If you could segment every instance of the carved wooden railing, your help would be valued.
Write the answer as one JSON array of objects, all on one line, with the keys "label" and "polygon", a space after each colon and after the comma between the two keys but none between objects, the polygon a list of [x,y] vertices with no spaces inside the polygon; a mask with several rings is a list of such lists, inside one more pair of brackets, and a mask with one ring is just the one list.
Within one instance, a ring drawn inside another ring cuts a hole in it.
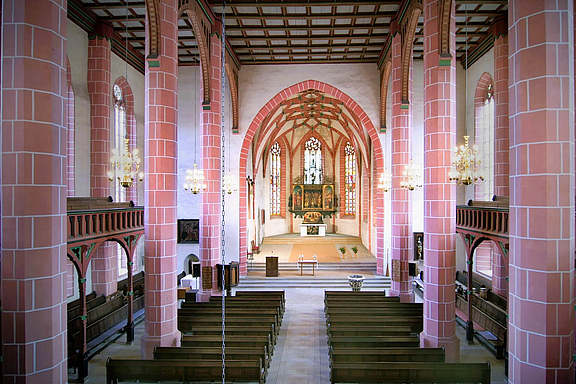
[{"label": "carved wooden railing", "polygon": [[121,235],[144,229],[144,207],[122,207],[124,208],[102,209],[97,209],[85,211],[68,211],[67,223],[68,229],[68,244],[89,241],[104,237]]},{"label": "carved wooden railing", "polygon": [[456,217],[456,228],[458,232],[464,231],[471,232],[489,237],[508,238],[508,228],[509,208],[502,208],[475,206],[467,206],[457,206]]}]

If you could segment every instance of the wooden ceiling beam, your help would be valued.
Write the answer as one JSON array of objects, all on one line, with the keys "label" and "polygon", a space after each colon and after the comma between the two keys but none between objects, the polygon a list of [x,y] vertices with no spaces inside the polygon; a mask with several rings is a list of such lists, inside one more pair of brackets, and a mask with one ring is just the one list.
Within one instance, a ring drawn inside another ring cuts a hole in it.
[{"label": "wooden ceiling beam", "polygon": [[[276,2],[244,1],[233,1],[227,0],[227,7],[288,7],[286,6],[295,7],[303,7],[326,6],[343,6],[350,5],[348,6],[363,5],[398,5],[401,3],[397,0],[383,0],[375,1],[353,0],[343,0],[339,1],[335,0],[325,1],[310,1],[306,2],[291,0],[285,0],[281,2]],[[209,4],[214,7],[223,5],[221,0],[208,0]]]},{"label": "wooden ceiling beam", "polygon": [[[108,3],[106,4],[83,4],[86,9],[94,10],[115,9],[122,9],[126,8],[126,4],[117,3],[113,3],[113,4]],[[139,2],[131,2],[127,3],[129,9],[136,8],[144,8],[145,10],[145,3],[146,2],[143,1]]]},{"label": "wooden ceiling beam", "polygon": [[[332,14],[312,14],[310,17],[317,19],[340,19],[379,18],[383,17],[387,18],[391,18],[395,16],[397,12],[381,12],[377,13],[371,12],[366,13],[338,13],[334,15]],[[307,15],[299,14],[288,15],[268,14],[264,15],[254,14],[239,14],[237,15],[226,15],[226,19],[269,19],[280,20],[291,19],[296,20]]]},{"label": "wooden ceiling beam", "polygon": [[[279,40],[285,40],[289,39],[293,41],[296,40],[326,40],[330,41],[337,40],[362,39],[385,39],[388,35],[388,33],[384,34],[362,35],[352,35],[318,36],[309,37],[305,36],[292,36],[288,37],[274,36],[275,37],[257,36],[239,37],[228,36],[228,40],[233,41],[256,41]],[[303,44],[295,44],[292,41],[292,47],[299,47],[306,46]],[[234,48],[239,48],[242,46],[234,45]]]}]

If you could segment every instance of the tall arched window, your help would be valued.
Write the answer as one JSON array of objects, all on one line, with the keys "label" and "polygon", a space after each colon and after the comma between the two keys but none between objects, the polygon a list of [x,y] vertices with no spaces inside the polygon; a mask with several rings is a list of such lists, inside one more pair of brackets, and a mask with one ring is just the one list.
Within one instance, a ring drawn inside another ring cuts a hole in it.
[{"label": "tall arched window", "polygon": [[317,138],[311,137],[305,144],[304,171],[304,184],[322,184],[323,173],[322,168],[322,164],[321,143]]},{"label": "tall arched window", "polygon": [[[113,92],[114,115],[113,138],[112,146],[120,155],[124,148],[124,142],[126,135],[126,111],[124,99],[122,91],[118,85],[113,85]],[[122,248],[117,244],[118,270],[118,276],[124,276],[128,273],[127,259]],[[115,177],[114,186],[114,201],[121,202],[126,200],[126,189],[120,185],[119,180]]]},{"label": "tall arched window", "polygon": [[489,83],[486,88],[483,104],[479,113],[479,126],[477,131],[479,134],[476,143],[479,147],[479,155],[482,162],[481,166],[483,175],[485,180],[482,186],[480,198],[487,201],[491,200],[494,193],[494,118],[494,95],[493,84]]},{"label": "tall arched window", "polygon": [[356,212],[356,155],[355,148],[348,141],[345,147],[345,213],[349,215],[354,215]]},{"label": "tall arched window", "polygon": [[281,215],[281,159],[280,155],[281,153],[280,146],[277,141],[270,149],[270,215]]},{"label": "tall arched window", "polygon": [[[118,85],[114,85],[113,89],[114,115],[113,142],[113,147],[120,155],[124,148],[124,142],[126,135],[126,113],[124,100],[122,91]],[[122,188],[117,178],[114,185],[114,201],[118,202],[125,201],[126,197],[126,193],[125,188]]]}]

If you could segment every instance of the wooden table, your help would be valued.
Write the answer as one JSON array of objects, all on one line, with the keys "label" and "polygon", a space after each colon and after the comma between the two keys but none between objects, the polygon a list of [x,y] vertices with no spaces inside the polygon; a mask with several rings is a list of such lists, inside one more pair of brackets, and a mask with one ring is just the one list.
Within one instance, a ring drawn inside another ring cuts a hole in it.
[{"label": "wooden table", "polygon": [[300,267],[301,273],[301,277],[303,272],[303,267],[305,264],[312,265],[313,271],[313,277],[315,274],[315,266],[317,266],[318,262],[315,260],[299,260],[298,263]]}]

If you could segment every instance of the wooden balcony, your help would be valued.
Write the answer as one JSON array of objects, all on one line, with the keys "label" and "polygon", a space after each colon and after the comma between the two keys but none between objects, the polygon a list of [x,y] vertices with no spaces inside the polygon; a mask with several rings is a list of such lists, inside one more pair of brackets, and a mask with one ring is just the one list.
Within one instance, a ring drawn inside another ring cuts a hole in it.
[{"label": "wooden balcony", "polygon": [[456,219],[456,228],[457,232],[467,232],[473,234],[484,236],[492,238],[508,239],[508,225],[509,209],[485,206],[457,206]]},{"label": "wooden balcony", "polygon": [[89,242],[103,237],[118,236],[144,230],[144,207],[122,207],[120,208],[97,209],[84,211],[68,211],[68,244]]}]

